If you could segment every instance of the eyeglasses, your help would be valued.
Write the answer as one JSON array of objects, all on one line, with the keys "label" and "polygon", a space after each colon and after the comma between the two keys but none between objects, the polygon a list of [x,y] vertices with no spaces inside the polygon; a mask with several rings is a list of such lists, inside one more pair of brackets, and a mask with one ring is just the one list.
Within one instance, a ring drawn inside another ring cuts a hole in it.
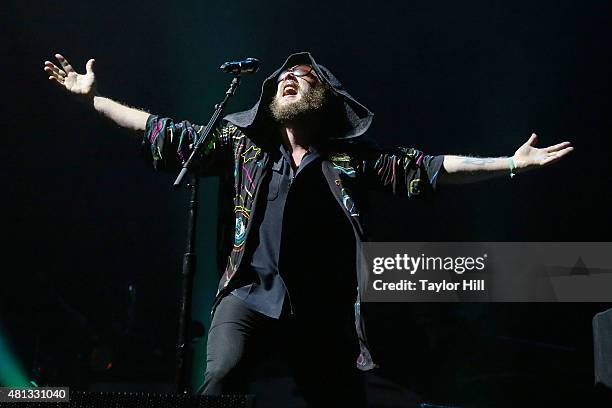
[{"label": "eyeglasses", "polygon": [[297,77],[301,77],[311,75],[315,78],[318,76],[313,72],[313,67],[309,65],[302,64],[300,65],[296,65],[282,72],[279,76],[277,82],[284,80],[286,76],[290,73]]}]

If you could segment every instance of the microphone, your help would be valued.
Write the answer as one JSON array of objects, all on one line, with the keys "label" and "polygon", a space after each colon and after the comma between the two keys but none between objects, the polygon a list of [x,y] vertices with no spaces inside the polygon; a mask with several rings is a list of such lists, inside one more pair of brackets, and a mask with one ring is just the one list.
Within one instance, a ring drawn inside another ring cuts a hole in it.
[{"label": "microphone", "polygon": [[238,61],[232,61],[226,62],[219,67],[223,71],[227,73],[240,74],[250,73],[254,73],[258,71],[259,67],[259,60],[254,58],[247,58],[246,60]]}]

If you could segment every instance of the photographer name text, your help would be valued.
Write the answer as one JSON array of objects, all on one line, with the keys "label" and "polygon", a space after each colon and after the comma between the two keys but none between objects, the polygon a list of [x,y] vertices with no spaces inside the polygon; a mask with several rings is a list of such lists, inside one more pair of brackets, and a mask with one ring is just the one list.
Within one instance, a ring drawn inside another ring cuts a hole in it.
[{"label": "photographer name text", "polygon": [[444,280],[440,282],[429,281],[425,279],[413,280],[408,280],[404,279],[396,282],[385,282],[381,280],[373,280],[373,287],[375,291],[423,291],[438,293],[443,292],[470,291],[485,291],[485,283],[484,279],[474,279],[464,280],[457,282],[453,282]]}]

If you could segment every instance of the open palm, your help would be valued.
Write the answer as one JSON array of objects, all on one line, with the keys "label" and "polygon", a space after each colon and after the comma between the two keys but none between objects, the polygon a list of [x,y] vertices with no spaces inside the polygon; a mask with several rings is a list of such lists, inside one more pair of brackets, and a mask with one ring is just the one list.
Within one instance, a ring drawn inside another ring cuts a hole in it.
[{"label": "open palm", "polygon": [[66,59],[61,54],[54,54],[59,62],[62,68],[61,68],[49,61],[45,61],[44,71],[49,75],[49,80],[54,80],[75,96],[91,98],[94,95],[96,82],[93,70],[94,59],[90,59],[86,64],[86,74],[81,74],[77,73]]},{"label": "open palm", "polygon": [[534,132],[529,139],[515,152],[514,158],[517,168],[530,168],[543,166],[554,163],[562,158],[574,149],[568,141],[543,148],[536,148],[537,138],[536,134]]}]

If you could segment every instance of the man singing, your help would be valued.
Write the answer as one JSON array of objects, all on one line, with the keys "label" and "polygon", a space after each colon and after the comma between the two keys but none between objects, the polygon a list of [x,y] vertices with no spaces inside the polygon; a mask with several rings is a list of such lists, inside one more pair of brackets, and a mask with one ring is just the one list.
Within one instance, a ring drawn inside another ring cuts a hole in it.
[{"label": "man singing", "polygon": [[[568,141],[544,148],[536,148],[535,133],[510,157],[478,158],[447,155],[427,155],[414,148],[382,149],[363,138],[373,119],[373,113],[351,96],[333,74],[305,51],[292,55],[263,82],[260,98],[251,109],[226,116],[206,141],[197,170],[200,175],[217,174],[230,192],[226,214],[231,214],[231,231],[221,245],[227,258],[213,307],[213,318],[208,337],[205,381],[199,392],[210,395],[244,392],[247,372],[255,358],[260,358],[266,350],[282,350],[286,355],[302,394],[310,406],[366,406],[361,371],[376,367],[366,341],[364,322],[360,313],[360,285],[363,280],[359,244],[368,239],[360,212],[364,206],[364,193],[369,190],[385,191],[394,195],[417,199],[431,195],[438,183],[466,183],[498,176],[509,176],[553,163],[573,150]],[[201,135],[203,127],[186,121],[179,122],[132,108],[96,94],[93,60],[87,61],[85,74],[78,74],[63,56],[56,54],[60,67],[47,60],[44,68],[50,79],[117,124],[138,134],[155,169],[177,170],[188,156],[192,145]]]}]

